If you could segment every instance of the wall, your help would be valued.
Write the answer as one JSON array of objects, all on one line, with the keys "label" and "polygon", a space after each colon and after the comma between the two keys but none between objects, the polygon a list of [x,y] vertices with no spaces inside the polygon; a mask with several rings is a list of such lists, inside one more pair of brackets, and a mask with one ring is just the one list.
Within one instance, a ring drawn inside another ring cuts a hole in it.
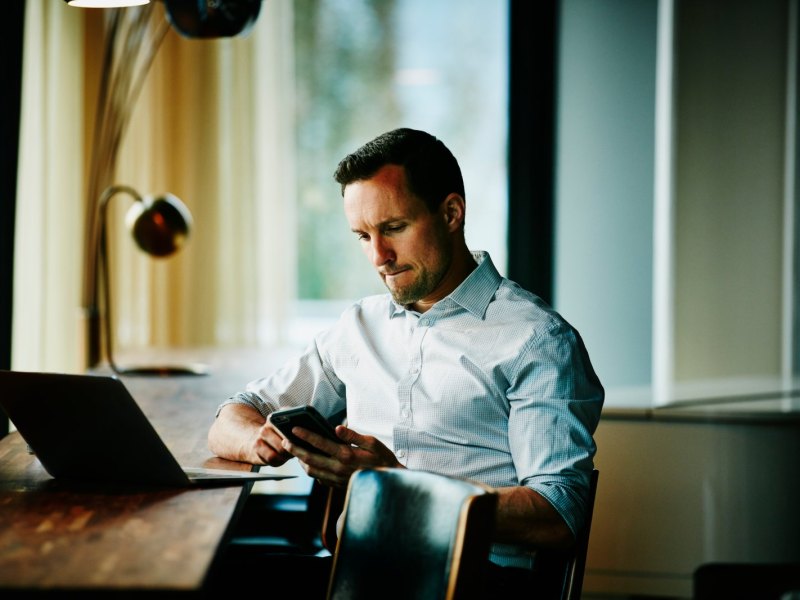
[{"label": "wall", "polygon": [[[587,592],[691,598],[693,571],[702,564],[715,561],[750,562],[800,561],[800,482],[797,477],[796,457],[800,455],[800,412],[789,419],[777,412],[773,420],[741,414],[726,422],[719,415],[671,414],[667,411],[649,415],[610,411],[603,419],[596,435],[599,450],[595,461],[600,473],[583,590]],[[731,411],[742,411],[738,403]]]},{"label": "wall", "polygon": [[785,116],[786,94],[787,3],[783,0],[694,1],[679,3],[675,23],[676,43],[675,238],[675,380],[685,382],[722,378],[760,377],[777,379],[781,373],[781,336],[783,241]]}]

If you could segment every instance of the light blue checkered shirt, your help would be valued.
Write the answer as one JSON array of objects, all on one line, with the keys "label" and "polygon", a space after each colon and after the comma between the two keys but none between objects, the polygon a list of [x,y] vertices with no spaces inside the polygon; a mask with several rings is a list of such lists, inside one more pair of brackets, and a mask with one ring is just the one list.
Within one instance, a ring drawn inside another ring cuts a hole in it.
[{"label": "light blue checkered shirt", "polygon": [[[574,532],[583,524],[589,478],[596,448],[593,438],[605,394],[578,333],[538,297],[499,275],[486,252],[475,252],[478,266],[455,291],[421,315],[394,302],[388,294],[368,297],[352,305],[332,327],[318,334],[304,353],[272,375],[249,383],[243,391],[222,404],[243,403],[254,407],[265,417],[277,408],[311,404],[329,417],[345,411],[349,427],[362,434],[373,435],[386,444],[406,467],[477,480],[494,487],[525,485],[547,498]],[[531,567],[533,555],[515,546],[494,544],[491,559],[502,566]]]}]

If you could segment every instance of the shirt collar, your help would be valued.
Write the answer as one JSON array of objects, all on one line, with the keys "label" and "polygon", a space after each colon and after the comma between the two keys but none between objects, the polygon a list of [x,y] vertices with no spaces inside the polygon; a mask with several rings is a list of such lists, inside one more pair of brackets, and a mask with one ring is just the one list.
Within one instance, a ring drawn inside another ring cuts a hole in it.
[{"label": "shirt collar", "polygon": [[[449,301],[454,302],[478,318],[482,319],[490,302],[501,282],[502,278],[493,263],[488,253],[484,251],[474,251],[472,254],[478,265],[452,293],[435,304],[429,311],[434,310],[443,303]],[[407,310],[405,306],[396,303],[389,294],[390,302],[390,318],[403,313]]]}]

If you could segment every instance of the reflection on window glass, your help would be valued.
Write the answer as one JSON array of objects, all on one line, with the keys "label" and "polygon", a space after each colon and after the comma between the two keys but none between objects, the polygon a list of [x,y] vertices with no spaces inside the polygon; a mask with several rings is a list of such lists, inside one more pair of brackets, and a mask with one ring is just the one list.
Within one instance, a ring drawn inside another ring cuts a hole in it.
[{"label": "reflection on window glass", "polygon": [[464,172],[467,200],[466,234],[470,248],[488,250],[501,272],[505,272],[506,204],[507,8],[505,2],[485,0],[295,0],[294,9],[297,114],[296,121],[298,212],[298,294],[300,300],[348,300],[385,291],[347,224],[342,211],[340,192],[331,175],[341,158],[375,136],[398,126],[424,129],[440,138],[457,156]]}]

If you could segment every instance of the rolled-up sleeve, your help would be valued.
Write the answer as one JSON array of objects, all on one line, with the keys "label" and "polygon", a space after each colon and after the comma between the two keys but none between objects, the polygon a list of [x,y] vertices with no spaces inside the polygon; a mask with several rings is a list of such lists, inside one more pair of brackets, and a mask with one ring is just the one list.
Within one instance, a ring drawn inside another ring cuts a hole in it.
[{"label": "rolled-up sleeve", "polygon": [[593,437],[599,420],[605,393],[592,367],[582,341],[577,333],[564,322],[532,337],[516,362],[508,396],[510,403],[509,426],[509,441],[513,460],[521,484],[535,490],[551,503],[574,533],[582,526],[596,446]]},{"label": "rolled-up sleeve", "polygon": [[323,360],[315,339],[299,357],[292,359],[271,375],[249,382],[243,391],[232,396],[219,405],[216,414],[225,406],[232,404],[241,404],[250,406],[256,410],[266,419],[269,414],[279,409],[311,404],[324,415],[329,417],[345,410],[345,387]]}]

